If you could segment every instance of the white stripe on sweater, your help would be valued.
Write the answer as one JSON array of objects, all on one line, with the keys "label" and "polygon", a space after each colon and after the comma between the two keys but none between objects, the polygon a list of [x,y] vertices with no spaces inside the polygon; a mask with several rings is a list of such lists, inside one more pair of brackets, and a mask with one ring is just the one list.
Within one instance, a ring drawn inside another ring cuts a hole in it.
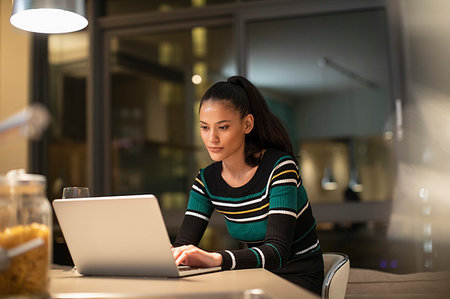
[{"label": "white stripe on sweater", "polygon": [[265,214],[259,216],[251,217],[247,218],[239,219],[230,218],[224,215],[225,218],[230,221],[237,222],[245,222],[257,220],[265,218],[268,214],[269,213],[265,213]]},{"label": "white stripe on sweater", "polygon": [[271,210],[270,209],[269,214],[280,214],[289,215],[297,218],[297,214],[295,212],[284,210]]},{"label": "white stripe on sweater", "polygon": [[236,266],[236,260],[234,255],[231,251],[227,250],[224,251],[227,252],[231,257],[232,261],[232,265],[230,269],[231,270],[233,270]]},{"label": "white stripe on sweater", "polygon": [[317,242],[313,245],[303,250],[296,253],[295,255],[299,255],[311,250],[315,248],[319,245],[319,240],[317,240]]},{"label": "white stripe on sweater", "polygon": [[262,268],[265,268],[265,257],[263,253],[260,249],[256,247],[251,247],[254,249],[259,253],[261,258]]},{"label": "white stripe on sweater", "polygon": [[280,184],[288,183],[292,183],[296,185],[297,185],[297,180],[295,179],[282,179],[284,180],[279,180],[274,182],[272,185],[272,186]]},{"label": "white stripe on sweater", "polygon": [[203,190],[202,190],[198,187],[195,185],[193,185],[192,188],[198,192],[204,195],[205,194]]},{"label": "white stripe on sweater", "polygon": [[309,202],[307,202],[307,203],[303,209],[298,213],[296,217],[299,218],[302,213],[308,208],[309,204]]},{"label": "white stripe on sweater", "polygon": [[191,211],[187,211],[186,210],[185,215],[188,215],[200,218],[205,220],[207,221],[211,220],[209,218],[201,214]]},{"label": "white stripe on sweater", "polygon": [[265,199],[268,195],[270,183],[273,175],[275,171],[279,169],[281,167],[288,164],[293,164],[297,167],[297,166],[293,160],[287,160],[277,165],[272,171],[267,182],[266,186],[266,190],[264,194],[264,195],[259,198],[250,201],[238,203],[227,203],[219,202],[212,200],[210,201],[215,205],[219,206],[234,207],[239,207],[253,204],[259,202],[260,202]]}]

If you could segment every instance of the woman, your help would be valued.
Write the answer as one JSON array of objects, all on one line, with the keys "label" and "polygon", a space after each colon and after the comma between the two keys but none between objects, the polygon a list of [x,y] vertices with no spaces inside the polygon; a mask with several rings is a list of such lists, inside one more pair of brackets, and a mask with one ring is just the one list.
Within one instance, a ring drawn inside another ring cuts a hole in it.
[{"label": "woman", "polygon": [[[216,162],[201,170],[193,184],[187,209],[180,231],[174,244],[173,253],[176,263],[199,267],[221,266],[223,270],[263,267],[300,286],[320,294],[323,280],[323,261],[319,242],[315,230],[316,225],[299,172],[289,137],[284,127],[277,117],[271,113],[262,95],[256,87],[244,77],[234,75],[225,82],[219,82],[208,89],[200,103],[200,120],[201,136],[211,158]],[[214,209],[224,215],[229,233],[235,238],[247,245],[247,249],[207,252],[196,247],[200,241]]]}]

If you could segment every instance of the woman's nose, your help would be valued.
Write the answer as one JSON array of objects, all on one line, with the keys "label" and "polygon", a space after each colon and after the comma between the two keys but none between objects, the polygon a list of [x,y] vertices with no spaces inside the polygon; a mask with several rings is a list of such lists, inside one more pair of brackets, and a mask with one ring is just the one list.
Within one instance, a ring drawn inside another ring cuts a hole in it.
[{"label": "woman's nose", "polygon": [[211,129],[210,131],[209,138],[209,142],[212,143],[217,143],[219,140],[217,133],[215,129]]}]

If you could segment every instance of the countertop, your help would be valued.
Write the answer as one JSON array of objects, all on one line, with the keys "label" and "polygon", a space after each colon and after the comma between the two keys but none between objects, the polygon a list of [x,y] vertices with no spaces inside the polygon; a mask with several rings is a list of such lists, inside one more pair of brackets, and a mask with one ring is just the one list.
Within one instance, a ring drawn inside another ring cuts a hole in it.
[{"label": "countertop", "polygon": [[105,277],[82,276],[72,269],[55,269],[50,272],[50,280],[49,293],[52,298],[141,298],[208,298],[220,299],[225,298],[317,298],[317,296],[291,283],[264,269],[249,269],[217,272],[180,278]]}]

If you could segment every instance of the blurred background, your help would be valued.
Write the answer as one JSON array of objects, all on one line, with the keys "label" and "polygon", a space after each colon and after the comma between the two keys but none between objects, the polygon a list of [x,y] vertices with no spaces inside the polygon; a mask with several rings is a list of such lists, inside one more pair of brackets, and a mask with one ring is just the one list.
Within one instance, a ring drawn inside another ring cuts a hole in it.
[{"label": "blurred background", "polygon": [[[171,239],[175,237],[186,207],[190,188],[198,170],[211,162],[199,135],[198,104],[202,95],[211,84],[236,74],[245,75],[262,91],[273,112],[286,124],[297,153],[302,177],[317,221],[322,250],[348,253],[353,267],[401,273],[450,269],[450,237],[446,230],[449,225],[450,203],[447,185],[450,181],[450,90],[449,85],[450,21],[446,14],[450,9],[450,2],[443,0],[298,0],[180,0],[168,1],[120,0],[86,1],[89,25],[86,29],[75,33],[50,35],[26,33],[9,25],[11,0],[0,0],[0,120],[33,102],[42,103],[50,109],[52,124],[40,142],[31,142],[18,138],[3,139],[0,148],[0,173],[20,167],[47,176],[49,201],[60,197],[64,186],[88,186],[93,196],[153,193],[158,196]],[[237,248],[241,246],[228,237],[223,219],[214,216],[201,244],[204,249]],[[55,221],[54,242],[54,264],[72,264],[64,240]]]}]

